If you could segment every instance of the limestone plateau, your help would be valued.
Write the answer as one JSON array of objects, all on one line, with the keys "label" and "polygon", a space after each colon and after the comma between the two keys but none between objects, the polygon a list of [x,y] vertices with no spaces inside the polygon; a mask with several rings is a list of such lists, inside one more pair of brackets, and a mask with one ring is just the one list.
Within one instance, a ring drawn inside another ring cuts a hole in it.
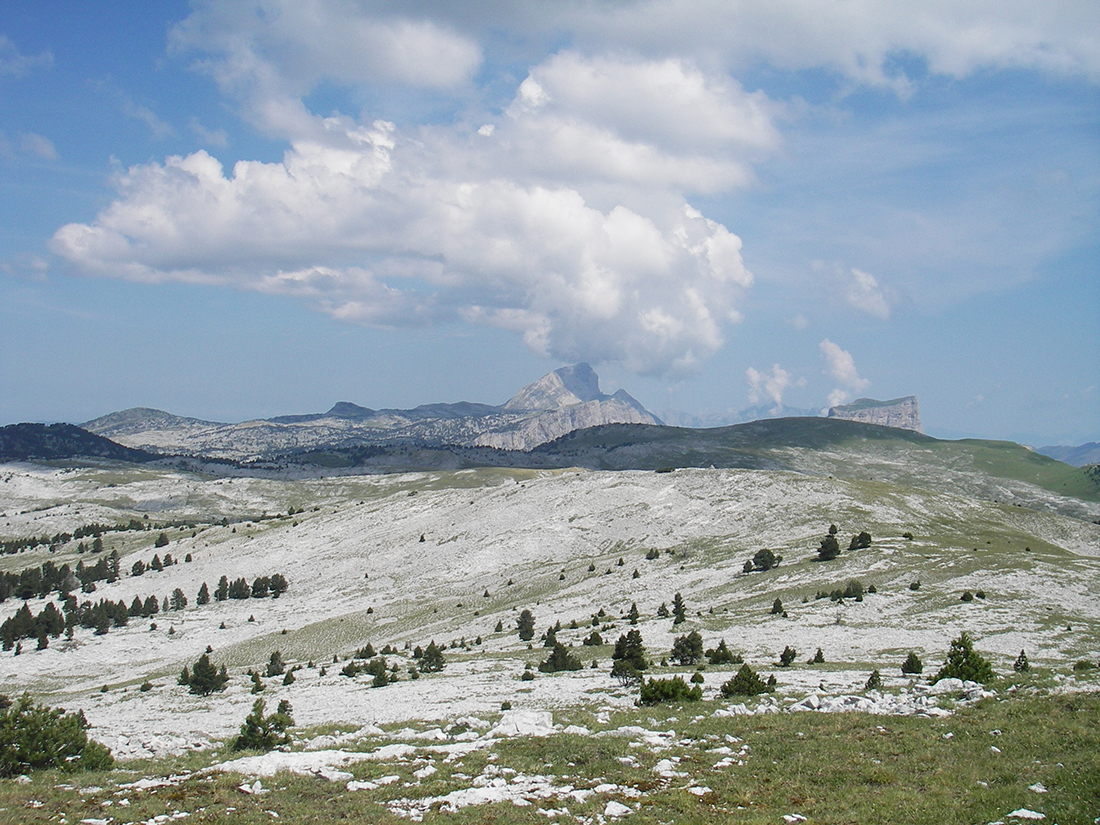
[{"label": "limestone plateau", "polygon": [[884,401],[865,398],[861,398],[850,404],[832,407],[828,412],[828,417],[915,431],[923,433],[917,396],[906,396],[900,398]]}]

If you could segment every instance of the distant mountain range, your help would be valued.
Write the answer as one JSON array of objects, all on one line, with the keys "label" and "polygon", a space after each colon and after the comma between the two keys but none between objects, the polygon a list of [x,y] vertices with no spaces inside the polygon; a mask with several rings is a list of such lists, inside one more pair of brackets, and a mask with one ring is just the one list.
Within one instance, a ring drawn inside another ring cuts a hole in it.
[{"label": "distant mountain range", "polygon": [[1081,467],[1088,465],[1100,464],[1100,442],[1090,442],[1079,446],[1047,446],[1035,448],[1036,452],[1074,466]]},{"label": "distant mountain range", "polygon": [[525,451],[575,430],[606,424],[661,424],[660,420],[622,389],[610,396],[600,391],[598,376],[587,363],[557,369],[517,392],[508,402],[499,406],[465,402],[422,405],[411,410],[389,409],[376,410],[341,401],[324,413],[282,416],[233,424],[188,418],[149,408],[136,408],[109,414],[83,424],[82,428],[127,446],[162,454],[199,456],[242,461],[272,459],[280,456],[326,449],[345,449],[364,445],[389,446],[393,445],[483,447],[513,451]]}]

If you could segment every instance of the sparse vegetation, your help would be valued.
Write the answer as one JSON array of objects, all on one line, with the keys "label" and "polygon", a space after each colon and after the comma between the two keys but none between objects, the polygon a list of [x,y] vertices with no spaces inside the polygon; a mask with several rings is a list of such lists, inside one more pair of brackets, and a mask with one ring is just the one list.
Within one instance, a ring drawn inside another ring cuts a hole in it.
[{"label": "sparse vegetation", "polygon": [[983,684],[993,681],[995,675],[989,662],[974,650],[972,641],[967,633],[963,632],[955,639],[951,643],[945,664],[932,679],[934,683],[946,678],[956,678],[966,681],[978,682]]},{"label": "sparse vegetation", "polygon": [[736,675],[721,686],[720,691],[722,696],[729,698],[736,697],[753,696],[772,691],[772,687],[758,676],[756,672],[747,664],[743,664]]},{"label": "sparse vegetation", "polygon": [[690,686],[680,676],[669,678],[643,680],[640,687],[639,703],[643,705],[654,705],[663,703],[684,702],[694,702],[702,700],[702,690],[698,685]]}]

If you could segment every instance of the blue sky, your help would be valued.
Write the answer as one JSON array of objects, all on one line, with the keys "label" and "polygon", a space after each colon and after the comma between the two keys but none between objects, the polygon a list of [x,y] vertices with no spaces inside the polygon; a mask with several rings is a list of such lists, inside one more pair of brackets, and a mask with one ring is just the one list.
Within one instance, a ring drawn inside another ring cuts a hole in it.
[{"label": "blue sky", "polygon": [[0,6],[0,422],[82,420],[130,406],[151,406],[219,421],[320,410],[341,399],[376,408],[462,400],[498,403],[551,368],[584,359],[596,366],[607,392],[623,386],[652,410],[712,414],[760,403],[815,410],[845,399],[917,394],[931,434],[1014,439],[1036,445],[1100,440],[1100,7],[1091,2],[926,3],[919,7],[795,0],[763,4],[675,0],[623,2],[155,2],[136,4],[12,2]]}]

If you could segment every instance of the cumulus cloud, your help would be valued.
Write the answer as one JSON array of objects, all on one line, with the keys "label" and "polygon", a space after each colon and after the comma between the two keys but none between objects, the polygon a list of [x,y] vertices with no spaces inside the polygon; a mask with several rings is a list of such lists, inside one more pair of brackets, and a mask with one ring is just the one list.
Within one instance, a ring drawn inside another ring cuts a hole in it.
[{"label": "cumulus cloud", "polygon": [[828,401],[829,406],[841,405],[851,397],[845,389],[857,392],[864,390],[870,385],[870,381],[859,376],[851,353],[826,338],[820,342],[819,349],[826,362],[826,372],[842,386],[834,389],[830,394]]},{"label": "cumulus cloud", "polygon": [[574,188],[518,184],[508,180],[435,177],[419,143],[402,141],[391,123],[361,126],[346,118],[327,118],[318,125],[324,140],[295,140],[280,163],[238,161],[229,173],[205,151],[129,168],[115,182],[121,196],[90,224],[68,224],[55,233],[52,250],[92,272],[148,281],[177,280],[222,284],[299,296],[343,320],[398,325],[457,318],[514,329],[537,351],[563,359],[587,358],[615,360],[640,373],[688,372],[723,343],[722,328],[737,317],[736,298],[753,281],[740,256],[741,239],[685,204],[645,215],[621,205],[604,210],[592,207]]},{"label": "cumulus cloud", "polygon": [[[775,405],[773,412],[781,411],[783,405],[782,398],[786,389],[792,385],[793,375],[778,364],[773,364],[770,374],[761,372],[752,367],[747,368],[746,373],[750,386],[749,399],[751,404],[758,404],[763,397],[771,398]],[[798,385],[805,383],[801,380],[793,384]]]},{"label": "cumulus cloud", "polygon": [[871,274],[852,267],[850,271],[850,279],[847,286],[846,297],[849,304],[859,310],[884,320],[890,317],[890,307],[887,298],[875,277]]}]

